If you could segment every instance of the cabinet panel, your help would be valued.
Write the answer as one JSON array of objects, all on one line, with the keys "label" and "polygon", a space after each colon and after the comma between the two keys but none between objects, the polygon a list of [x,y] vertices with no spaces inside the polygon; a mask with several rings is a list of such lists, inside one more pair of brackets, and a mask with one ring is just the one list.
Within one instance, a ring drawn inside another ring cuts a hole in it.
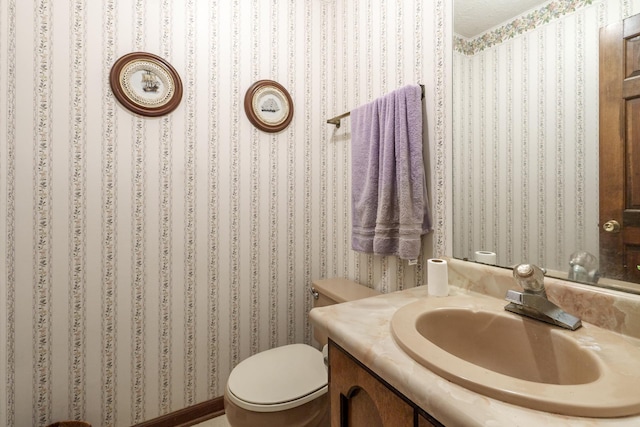
[{"label": "cabinet panel", "polygon": [[414,425],[414,408],[356,362],[353,358],[338,347],[332,344],[329,350],[331,412],[331,427],[408,427]]},{"label": "cabinet panel", "polygon": [[340,401],[341,421],[341,425],[345,425],[351,427],[385,427],[375,401],[369,395],[366,389],[359,386],[351,389],[348,396],[342,395]]},{"label": "cabinet panel", "polygon": [[419,413],[417,414],[418,422],[417,427],[439,427],[442,425],[432,423],[430,420],[423,415]]}]

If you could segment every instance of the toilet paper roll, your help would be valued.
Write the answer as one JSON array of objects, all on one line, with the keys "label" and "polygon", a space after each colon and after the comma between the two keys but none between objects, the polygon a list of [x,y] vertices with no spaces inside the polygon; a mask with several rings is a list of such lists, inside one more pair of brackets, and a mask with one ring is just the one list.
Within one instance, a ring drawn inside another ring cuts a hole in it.
[{"label": "toilet paper roll", "polygon": [[448,276],[448,266],[445,260],[435,258],[433,259],[428,259],[427,263],[428,275],[428,294],[432,296],[439,296],[437,297],[447,296],[449,291]]},{"label": "toilet paper roll", "polygon": [[495,265],[496,263],[496,253],[488,251],[476,251],[475,254],[475,261],[478,262],[486,264]]}]

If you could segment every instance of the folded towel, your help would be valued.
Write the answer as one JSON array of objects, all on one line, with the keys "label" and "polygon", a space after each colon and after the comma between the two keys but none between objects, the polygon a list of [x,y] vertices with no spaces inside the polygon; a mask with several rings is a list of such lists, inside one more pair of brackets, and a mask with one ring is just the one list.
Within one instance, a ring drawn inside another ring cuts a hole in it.
[{"label": "folded towel", "polygon": [[397,90],[370,103],[357,108],[351,112],[352,154],[352,248],[357,251],[387,255],[396,255],[403,259],[415,259],[420,255],[421,236],[432,229],[428,202],[422,153],[422,106],[420,85],[410,85]]}]

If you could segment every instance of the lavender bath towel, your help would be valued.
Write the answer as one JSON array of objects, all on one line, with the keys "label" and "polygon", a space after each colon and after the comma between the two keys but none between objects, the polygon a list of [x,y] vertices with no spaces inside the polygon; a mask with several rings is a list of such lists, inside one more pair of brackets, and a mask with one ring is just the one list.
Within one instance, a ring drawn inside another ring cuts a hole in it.
[{"label": "lavender bath towel", "polygon": [[432,229],[427,195],[422,148],[422,112],[421,89],[419,85],[411,85],[399,89],[358,108],[351,112],[352,154],[352,248],[357,251],[385,255],[396,255],[403,259],[417,259],[420,253],[421,236]]}]

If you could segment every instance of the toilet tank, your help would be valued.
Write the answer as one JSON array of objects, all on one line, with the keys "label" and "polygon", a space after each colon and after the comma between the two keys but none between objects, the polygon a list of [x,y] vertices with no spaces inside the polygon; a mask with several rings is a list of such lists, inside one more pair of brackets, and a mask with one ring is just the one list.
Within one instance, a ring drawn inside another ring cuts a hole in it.
[{"label": "toilet tank", "polygon": [[[313,281],[311,290],[314,295],[314,307],[321,307],[365,298],[380,295],[380,292],[348,279],[340,278],[332,278]],[[316,327],[314,330],[314,339],[323,347],[328,341],[326,332]]]}]

